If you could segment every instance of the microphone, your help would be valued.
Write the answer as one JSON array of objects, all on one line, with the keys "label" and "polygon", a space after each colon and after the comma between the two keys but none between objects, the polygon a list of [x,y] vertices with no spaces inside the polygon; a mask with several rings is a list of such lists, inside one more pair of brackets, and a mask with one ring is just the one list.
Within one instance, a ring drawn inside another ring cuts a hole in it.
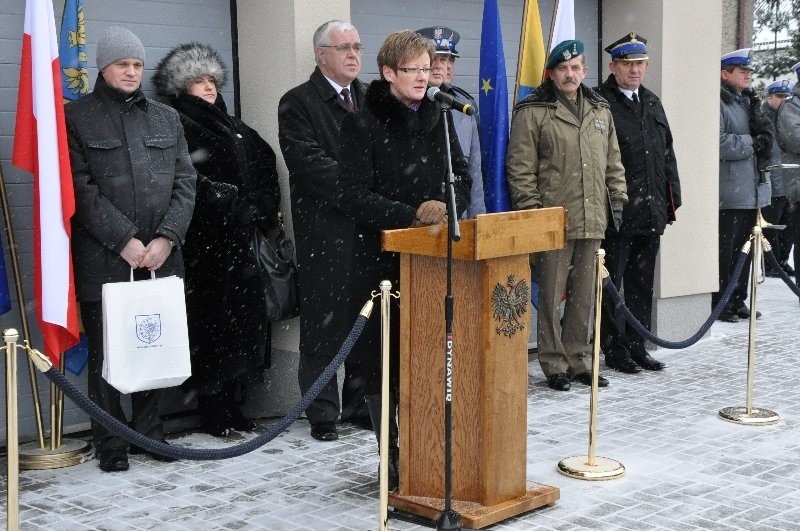
[{"label": "microphone", "polygon": [[467,103],[459,101],[454,97],[442,91],[437,87],[430,87],[427,91],[427,97],[432,101],[438,102],[448,107],[448,108],[456,110],[469,116],[475,115],[475,110],[473,106]]}]

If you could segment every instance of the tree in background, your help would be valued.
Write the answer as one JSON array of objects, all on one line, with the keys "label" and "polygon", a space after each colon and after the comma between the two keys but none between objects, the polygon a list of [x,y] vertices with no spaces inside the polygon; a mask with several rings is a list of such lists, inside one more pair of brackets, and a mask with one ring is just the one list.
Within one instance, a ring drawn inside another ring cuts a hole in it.
[{"label": "tree in background", "polygon": [[771,80],[785,76],[789,71],[791,66],[800,60],[800,31],[798,31],[797,18],[800,14],[800,0],[755,0],[754,5],[755,12],[754,21],[754,28],[755,42],[760,45],[757,50],[758,58],[756,72],[760,77]]}]

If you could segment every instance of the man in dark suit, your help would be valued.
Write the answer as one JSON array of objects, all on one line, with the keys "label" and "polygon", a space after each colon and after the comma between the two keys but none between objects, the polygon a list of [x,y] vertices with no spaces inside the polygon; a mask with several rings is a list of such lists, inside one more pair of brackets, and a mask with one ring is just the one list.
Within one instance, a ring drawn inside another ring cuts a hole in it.
[{"label": "man in dark suit", "polygon": [[[336,354],[356,316],[348,314],[346,297],[354,228],[336,207],[335,189],[339,157],[338,148],[340,127],[343,117],[363,104],[365,87],[357,78],[360,71],[362,47],[357,29],[347,22],[334,20],[322,24],[314,33],[313,44],[317,66],[308,81],[290,90],[281,98],[278,111],[280,146],[289,171],[291,205],[299,275],[300,305],[300,358],[298,376],[301,392],[305,393]],[[335,422],[340,412],[337,380],[335,376],[306,411],[311,427],[311,435],[317,440],[330,441],[338,438]],[[369,430],[371,425],[363,394],[359,359],[347,359],[342,400],[342,418]]]},{"label": "man in dark suit", "polygon": [[[649,62],[645,39],[633,32],[605,48],[612,60],[609,66],[611,74],[597,91],[610,103],[626,177],[628,201],[622,212],[621,222],[617,228],[609,224],[602,247],[606,252],[605,263],[612,281],[617,288],[624,288],[624,303],[639,322],[650,330],[651,323],[654,273],[661,235],[681,203],[680,187],[670,128],[662,105],[657,96],[642,85]],[[603,297],[601,338],[607,366],[626,373],[638,373],[642,369],[657,371],[664,369],[664,364],[650,356],[645,349],[643,337],[625,322],[620,306],[609,297]]]}]

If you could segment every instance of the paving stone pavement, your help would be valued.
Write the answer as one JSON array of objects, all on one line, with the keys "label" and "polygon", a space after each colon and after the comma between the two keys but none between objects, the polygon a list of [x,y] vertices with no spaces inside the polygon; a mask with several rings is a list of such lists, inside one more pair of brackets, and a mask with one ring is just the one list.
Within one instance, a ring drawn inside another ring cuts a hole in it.
[{"label": "paving stone pavement", "polygon": [[[758,289],[759,308],[765,316],[758,321],[755,406],[775,410],[782,418],[776,426],[742,426],[722,421],[716,413],[725,406],[745,406],[748,323],[717,323],[698,344],[680,351],[658,350],[654,356],[670,365],[662,372],[630,375],[604,370],[611,386],[600,390],[596,454],[621,461],[627,470],[624,478],[596,483],[563,477],[555,468],[561,458],[587,454],[589,389],[577,383],[568,393],[549,390],[536,360],[529,364],[527,479],[559,487],[562,497],[553,507],[543,508],[487,528],[494,531],[519,530],[626,529],[800,530],[800,393],[797,358],[800,353],[800,307],[797,299],[779,279],[770,278]],[[232,529],[293,530],[365,530],[377,528],[376,444],[371,433],[342,424],[338,443],[324,443],[310,439],[308,422],[298,421],[271,443],[243,457],[222,461],[160,463],[145,456],[131,456],[129,472],[112,474],[102,473],[92,461],[65,469],[21,472],[21,529],[180,530]],[[194,432],[169,439],[174,444],[204,449],[240,442],[249,435],[236,434],[224,441]],[[425,527],[390,519],[391,530],[415,530]],[[5,493],[5,462],[0,486]],[[0,525],[6,525],[4,510]]]}]

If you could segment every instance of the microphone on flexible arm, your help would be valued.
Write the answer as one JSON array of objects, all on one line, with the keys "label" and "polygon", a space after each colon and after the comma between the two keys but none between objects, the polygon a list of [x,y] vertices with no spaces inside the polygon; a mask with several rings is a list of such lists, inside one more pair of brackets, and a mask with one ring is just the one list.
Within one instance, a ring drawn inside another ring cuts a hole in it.
[{"label": "microphone on flexible arm", "polygon": [[453,96],[442,91],[437,87],[429,87],[426,94],[429,99],[440,103],[452,109],[456,110],[469,116],[475,115],[475,110],[473,106],[467,103],[459,101]]}]

